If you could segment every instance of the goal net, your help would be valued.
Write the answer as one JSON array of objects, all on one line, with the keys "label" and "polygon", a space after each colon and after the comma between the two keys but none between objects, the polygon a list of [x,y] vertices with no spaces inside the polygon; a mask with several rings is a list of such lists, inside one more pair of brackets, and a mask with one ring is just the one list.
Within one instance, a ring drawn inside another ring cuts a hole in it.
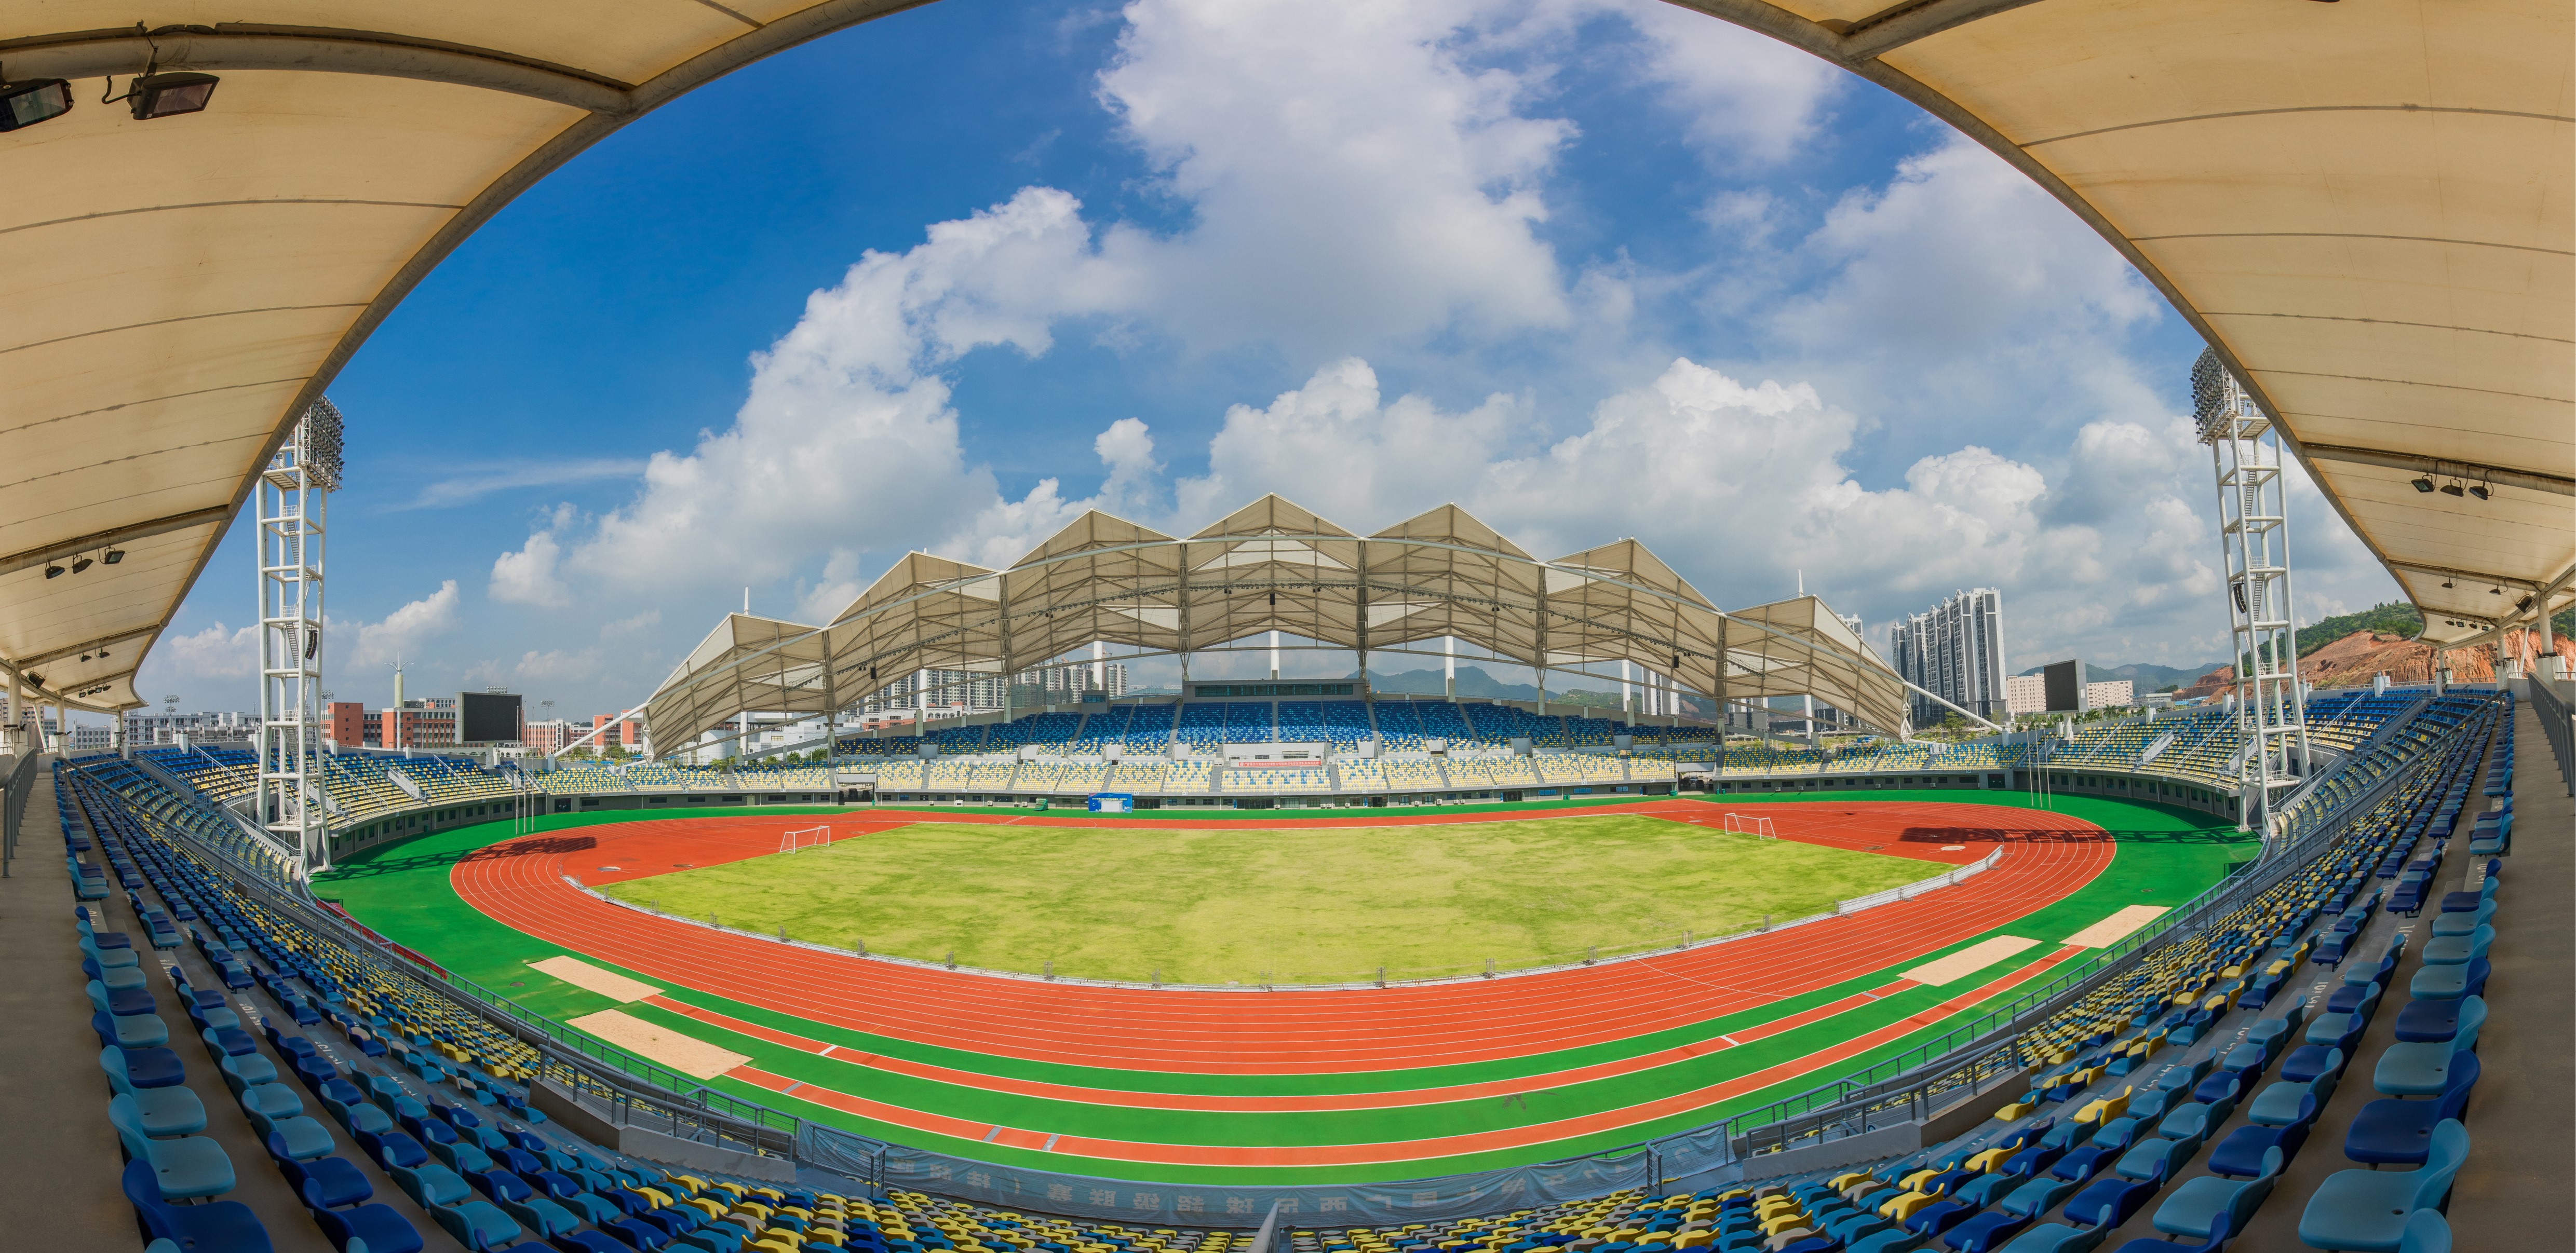
[{"label": "goal net", "polygon": [[1761,838],[1778,839],[1772,819],[1766,817],[1742,815],[1731,813],[1724,814],[1724,829],[1729,833],[1750,834]]},{"label": "goal net", "polygon": [[788,831],[782,834],[780,853],[792,853],[805,848],[826,846],[833,840],[830,826],[819,826],[799,831]]}]

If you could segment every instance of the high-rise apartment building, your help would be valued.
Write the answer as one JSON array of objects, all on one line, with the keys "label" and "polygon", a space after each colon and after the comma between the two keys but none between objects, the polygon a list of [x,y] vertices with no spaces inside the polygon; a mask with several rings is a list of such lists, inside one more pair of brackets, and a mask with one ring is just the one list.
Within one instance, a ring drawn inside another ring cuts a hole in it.
[{"label": "high-rise apartment building", "polygon": [[[1926,612],[1913,615],[1893,625],[1894,664],[1900,675],[1915,685],[1981,717],[2001,723],[2008,715],[2005,657],[2001,624],[2001,594],[1997,589],[1981,588],[1959,592]],[[1950,709],[1917,694],[1912,697],[1913,721],[1918,728],[1939,723]]]}]

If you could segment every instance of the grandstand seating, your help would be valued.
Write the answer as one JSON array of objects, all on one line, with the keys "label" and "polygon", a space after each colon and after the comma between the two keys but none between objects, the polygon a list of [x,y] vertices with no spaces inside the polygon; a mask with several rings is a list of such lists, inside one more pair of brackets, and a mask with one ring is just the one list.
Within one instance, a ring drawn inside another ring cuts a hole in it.
[{"label": "grandstand seating", "polygon": [[[2032,1068],[2019,1098],[1964,1134],[1900,1156],[1657,1197],[1638,1189],[1462,1220],[1286,1229],[1289,1253],[1618,1253],[1948,1249],[2021,1253],[2101,1248],[2108,1233],[2141,1222],[2181,1242],[2126,1243],[2124,1251],[2216,1249],[2256,1220],[2291,1213],[2307,1247],[2437,1253],[2451,1248],[2442,1208],[2455,1171],[2480,1152],[2459,1116],[2480,1073],[2475,1049],[2485,1017],[2510,1007],[2484,995],[2495,917],[2516,905],[2502,859],[2511,853],[2511,700],[2459,693],[2433,702],[2319,787],[2292,838],[2320,830],[2322,809],[2387,782],[2390,790],[2271,882],[2212,917],[2176,918],[2166,940],[2015,1039]],[[420,1232],[370,1196],[347,1151],[353,1145],[466,1247],[791,1253],[1227,1253],[1235,1235],[1065,1220],[892,1189],[878,1199],[672,1170],[581,1140],[530,1107],[529,1081],[588,1082],[495,1026],[390,954],[358,946],[276,904],[283,870],[254,838],[134,764],[99,756],[53,773],[84,961],[62,984],[85,983],[113,1097],[105,1116],[133,1158],[125,1187],[145,1234],[208,1250],[268,1247],[262,1216],[232,1200],[243,1167],[201,1132],[217,1117],[253,1127],[325,1236],[379,1253],[420,1248]],[[208,1110],[174,1080],[187,1065],[149,971],[127,956],[147,937],[168,985],[242,1109]],[[2355,1166],[2290,1187],[2292,1158],[2336,1151]],[[1448,768],[1563,770],[1575,758],[1453,758]],[[136,936],[109,926],[108,868],[128,879]],[[2455,840],[2470,840],[2468,889],[2443,895],[2436,884]],[[2399,1039],[2365,1065],[2359,1041],[2374,1019],[2394,1018]],[[1349,759],[1342,770],[1436,772],[1438,761]],[[2328,1108],[2351,1113],[2341,1145],[2308,1134]],[[255,1033],[226,996],[267,1019]],[[2493,807],[2471,816],[2472,787]],[[2388,915],[2419,919],[2401,934]]]},{"label": "grandstand seating", "polygon": [[1442,790],[1450,786],[1438,762],[1426,759],[1406,759],[1402,760],[1384,760],[1379,763],[1383,773],[1383,785],[1391,790],[1411,792]]}]

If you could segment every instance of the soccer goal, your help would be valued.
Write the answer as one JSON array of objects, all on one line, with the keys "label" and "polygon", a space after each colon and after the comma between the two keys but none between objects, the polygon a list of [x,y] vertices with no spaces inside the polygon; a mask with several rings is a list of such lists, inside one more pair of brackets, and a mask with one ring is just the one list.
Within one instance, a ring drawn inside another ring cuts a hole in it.
[{"label": "soccer goal", "polygon": [[1741,815],[1730,812],[1724,815],[1724,829],[1729,833],[1749,834],[1761,838],[1778,839],[1772,820],[1768,817]]},{"label": "soccer goal", "polygon": [[779,853],[793,853],[801,849],[826,846],[832,842],[832,829],[828,826],[818,826],[811,829],[783,832]]}]

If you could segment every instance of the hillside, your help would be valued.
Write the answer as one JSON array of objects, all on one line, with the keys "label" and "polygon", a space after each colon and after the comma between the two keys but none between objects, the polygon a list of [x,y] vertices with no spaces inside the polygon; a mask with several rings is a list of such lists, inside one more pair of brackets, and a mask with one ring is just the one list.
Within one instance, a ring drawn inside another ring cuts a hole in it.
[{"label": "hillside", "polygon": [[2421,633],[2422,616],[2412,605],[2388,602],[2354,613],[2334,616],[2297,628],[2299,655],[2305,659],[2326,646],[2362,631],[2409,640]]}]

